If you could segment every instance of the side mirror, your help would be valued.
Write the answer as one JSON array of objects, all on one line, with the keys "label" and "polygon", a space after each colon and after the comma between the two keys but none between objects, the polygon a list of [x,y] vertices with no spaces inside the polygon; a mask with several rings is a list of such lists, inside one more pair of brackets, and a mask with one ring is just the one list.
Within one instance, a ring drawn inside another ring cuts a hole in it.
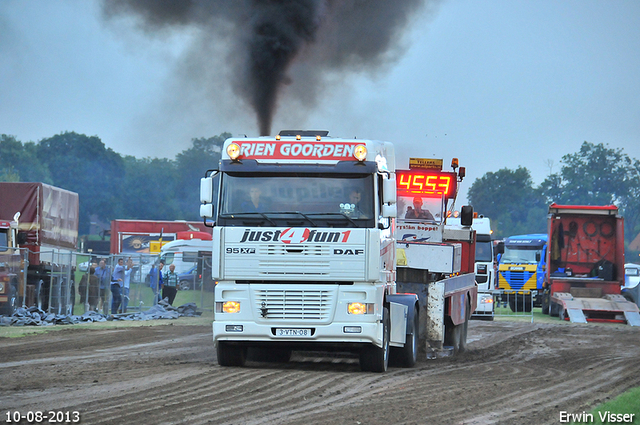
[{"label": "side mirror", "polygon": [[381,212],[383,217],[388,218],[395,218],[397,215],[397,208],[395,204],[389,205],[386,204],[382,206],[382,210]]},{"label": "side mirror", "polygon": [[[395,175],[390,175],[390,178],[382,178],[383,185],[382,189],[383,191],[383,195],[382,199],[384,204],[390,204],[395,205],[397,201],[396,190],[396,182]],[[384,213],[383,216],[387,216]]]},{"label": "side mirror", "polygon": [[213,204],[201,204],[200,207],[200,217],[203,218],[213,218]]},{"label": "side mirror", "polygon": [[466,226],[471,226],[473,223],[473,207],[471,206],[463,206],[461,210],[461,225]]},{"label": "side mirror", "polygon": [[213,198],[213,177],[206,177],[201,179],[200,186],[200,199],[201,203],[211,204]]}]

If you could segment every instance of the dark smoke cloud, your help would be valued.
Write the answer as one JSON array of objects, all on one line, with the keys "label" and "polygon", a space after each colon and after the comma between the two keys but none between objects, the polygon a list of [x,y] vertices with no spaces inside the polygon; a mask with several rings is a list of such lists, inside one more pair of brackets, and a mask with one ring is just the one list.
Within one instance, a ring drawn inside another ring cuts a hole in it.
[{"label": "dark smoke cloud", "polygon": [[[256,112],[260,134],[269,135],[281,92],[287,85],[296,86],[291,95],[299,98],[308,107],[314,106],[330,73],[355,72],[374,72],[380,67],[397,59],[402,52],[401,36],[413,17],[426,5],[426,0],[177,0],[105,0],[103,4],[104,15],[109,18],[134,16],[143,32],[153,34],[165,30],[198,29],[199,39],[193,44],[197,46],[227,44],[229,54],[224,60],[206,55],[194,53],[203,67],[232,67],[230,83],[236,94],[242,97]],[[297,67],[294,77],[291,72],[294,63]]]}]

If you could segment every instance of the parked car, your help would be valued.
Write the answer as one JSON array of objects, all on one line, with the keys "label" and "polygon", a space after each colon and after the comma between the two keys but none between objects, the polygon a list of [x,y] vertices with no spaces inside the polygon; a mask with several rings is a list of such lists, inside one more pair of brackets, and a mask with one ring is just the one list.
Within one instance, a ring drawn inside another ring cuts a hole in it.
[{"label": "parked car", "polygon": [[178,274],[179,280],[179,289],[182,290],[200,289],[201,285],[201,277],[198,273],[197,266],[194,266],[186,272]]}]

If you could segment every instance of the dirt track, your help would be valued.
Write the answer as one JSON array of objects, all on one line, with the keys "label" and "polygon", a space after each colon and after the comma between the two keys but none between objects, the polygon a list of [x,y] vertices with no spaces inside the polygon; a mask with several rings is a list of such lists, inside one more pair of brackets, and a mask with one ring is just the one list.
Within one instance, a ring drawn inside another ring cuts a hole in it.
[{"label": "dirt track", "polygon": [[0,339],[0,420],[6,422],[6,411],[80,411],[82,424],[275,424],[558,424],[560,412],[580,413],[640,383],[640,330],[617,325],[594,324],[574,326],[563,324],[537,324],[506,322],[472,322],[469,330],[470,350],[460,357],[421,361],[412,369],[391,368],[387,374],[361,373],[356,358],[314,356],[296,353],[289,364],[248,363],[246,368],[221,368],[217,364],[209,326],[182,326],[179,319],[170,325],[109,330],[73,329],[16,339]]}]

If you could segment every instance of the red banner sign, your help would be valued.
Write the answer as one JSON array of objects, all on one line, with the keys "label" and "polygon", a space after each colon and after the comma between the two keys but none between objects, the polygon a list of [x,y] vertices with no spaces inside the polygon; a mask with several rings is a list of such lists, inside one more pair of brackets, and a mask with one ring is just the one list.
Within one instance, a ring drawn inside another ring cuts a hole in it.
[{"label": "red banner sign", "polygon": [[268,141],[235,141],[240,147],[240,159],[286,159],[297,160],[304,159],[327,160],[355,160],[353,155],[355,147],[363,143],[357,142],[341,142],[337,143],[315,142]]}]

